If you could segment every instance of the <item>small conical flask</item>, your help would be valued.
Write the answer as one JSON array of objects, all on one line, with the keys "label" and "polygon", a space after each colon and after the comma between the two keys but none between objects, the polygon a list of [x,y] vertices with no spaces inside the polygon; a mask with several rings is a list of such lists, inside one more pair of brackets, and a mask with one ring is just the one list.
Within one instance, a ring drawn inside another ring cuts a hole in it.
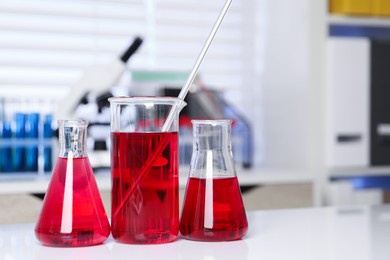
[{"label": "small conical flask", "polygon": [[40,215],[35,228],[35,234],[38,240],[43,244],[48,246],[69,247],[87,246],[99,244],[105,241],[108,237],[110,233],[110,226],[86,151],[86,132],[88,123],[83,120],[59,120],[59,137],[60,147],[59,156],[56,162],[48,189],[46,193]]},{"label": "small conical flask", "polygon": [[193,120],[193,151],[183,207],[180,224],[180,232],[186,239],[202,241],[222,241],[237,240],[246,235],[248,228],[248,224],[233,160],[231,145],[231,120]]}]

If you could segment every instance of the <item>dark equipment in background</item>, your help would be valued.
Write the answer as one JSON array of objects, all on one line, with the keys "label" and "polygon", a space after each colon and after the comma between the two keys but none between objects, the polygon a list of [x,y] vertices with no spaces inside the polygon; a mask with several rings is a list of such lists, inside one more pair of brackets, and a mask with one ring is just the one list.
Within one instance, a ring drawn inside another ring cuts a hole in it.
[{"label": "dark equipment in background", "polygon": [[[232,137],[234,157],[238,163],[241,163],[243,168],[251,168],[253,165],[253,134],[248,120],[241,114],[225,99],[221,93],[211,90],[202,88],[194,92],[189,92],[185,99],[187,106],[180,112],[180,137],[183,142],[180,142],[180,164],[189,164],[191,159],[192,147],[192,125],[190,120],[195,119],[229,119],[233,120],[232,133]],[[166,96],[177,96],[180,91],[180,88],[171,88],[167,87],[162,89],[161,95]]]}]

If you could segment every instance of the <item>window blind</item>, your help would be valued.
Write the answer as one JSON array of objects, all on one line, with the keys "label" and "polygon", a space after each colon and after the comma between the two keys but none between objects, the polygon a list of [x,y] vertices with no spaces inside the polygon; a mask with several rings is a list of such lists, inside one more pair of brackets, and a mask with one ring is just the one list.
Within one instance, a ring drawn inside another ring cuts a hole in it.
[{"label": "window blind", "polygon": [[[129,70],[189,71],[206,39],[225,1],[221,0],[210,1],[190,0],[183,1],[179,0],[0,0],[0,96],[23,95],[27,96],[42,95],[59,99],[66,95],[70,85],[79,79],[85,67],[89,65],[109,62],[119,57],[137,35],[144,39],[144,43],[128,64]],[[241,1],[235,0],[232,5],[200,69],[203,80],[207,85],[222,89],[239,89],[243,83],[243,14]]]}]

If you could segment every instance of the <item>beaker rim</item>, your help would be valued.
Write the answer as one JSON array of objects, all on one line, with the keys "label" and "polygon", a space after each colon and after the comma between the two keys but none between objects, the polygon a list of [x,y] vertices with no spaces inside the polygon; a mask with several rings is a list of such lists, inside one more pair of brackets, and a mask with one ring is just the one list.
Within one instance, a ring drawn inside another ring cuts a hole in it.
[{"label": "beaker rim", "polygon": [[229,119],[193,119],[195,120],[191,120],[192,124],[201,124],[214,125],[212,126],[219,125],[225,125],[232,124],[233,120]]},{"label": "beaker rim", "polygon": [[70,120],[64,119],[66,120],[58,120],[58,126],[63,126],[67,127],[71,126],[71,127],[75,126],[80,127],[84,127],[88,126],[88,122],[87,120],[79,119]]},{"label": "beaker rim", "polygon": [[112,97],[108,98],[109,103],[121,104],[142,103],[167,104],[170,104],[181,103],[183,107],[187,104],[184,100],[177,97],[159,96],[121,96],[119,97]]}]

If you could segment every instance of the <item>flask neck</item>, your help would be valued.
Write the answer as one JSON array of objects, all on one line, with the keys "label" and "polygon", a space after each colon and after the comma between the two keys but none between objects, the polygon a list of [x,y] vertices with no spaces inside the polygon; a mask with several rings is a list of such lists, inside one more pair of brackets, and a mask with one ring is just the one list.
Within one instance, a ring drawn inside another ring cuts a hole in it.
[{"label": "flask neck", "polygon": [[87,157],[86,146],[86,135],[87,127],[88,123],[84,120],[59,120],[59,140],[60,146],[59,157],[64,158],[68,158],[69,151],[72,151],[73,155],[73,158],[78,158]]},{"label": "flask neck", "polygon": [[193,148],[195,151],[208,150],[220,150],[231,151],[231,120],[193,120],[193,133],[194,135]]}]

